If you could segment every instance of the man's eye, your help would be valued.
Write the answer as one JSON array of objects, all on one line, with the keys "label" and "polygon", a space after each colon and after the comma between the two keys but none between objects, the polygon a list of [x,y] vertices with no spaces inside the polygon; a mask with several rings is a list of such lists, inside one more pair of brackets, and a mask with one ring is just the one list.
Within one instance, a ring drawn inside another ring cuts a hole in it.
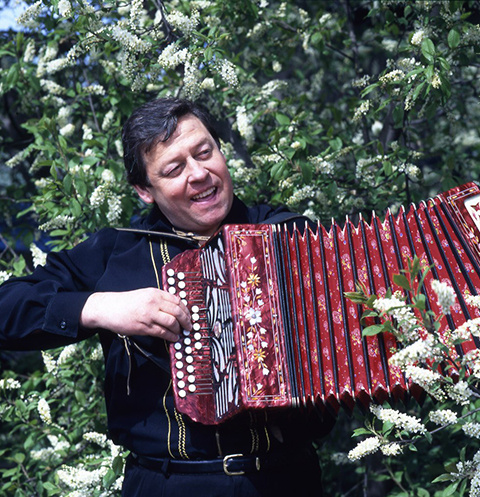
[{"label": "man's eye", "polygon": [[207,149],[201,150],[198,156],[202,158],[209,157],[211,154],[212,150],[209,148]]},{"label": "man's eye", "polygon": [[166,176],[174,176],[180,173],[181,172],[182,164],[179,164],[175,166],[170,168],[166,173]]}]

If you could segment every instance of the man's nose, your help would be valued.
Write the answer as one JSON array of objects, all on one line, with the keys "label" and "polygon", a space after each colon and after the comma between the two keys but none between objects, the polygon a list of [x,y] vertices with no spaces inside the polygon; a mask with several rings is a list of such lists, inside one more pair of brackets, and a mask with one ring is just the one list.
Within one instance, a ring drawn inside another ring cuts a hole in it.
[{"label": "man's nose", "polygon": [[188,170],[189,174],[188,176],[190,181],[201,181],[205,180],[209,173],[208,169],[201,162],[191,158],[188,162]]}]

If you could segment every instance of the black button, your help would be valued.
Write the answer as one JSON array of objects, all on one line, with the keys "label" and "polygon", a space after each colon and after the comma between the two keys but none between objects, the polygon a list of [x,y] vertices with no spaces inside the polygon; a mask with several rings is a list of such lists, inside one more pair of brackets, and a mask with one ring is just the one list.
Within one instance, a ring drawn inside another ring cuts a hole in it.
[{"label": "black button", "polygon": [[64,320],[63,319],[60,323],[60,327],[63,331],[64,330],[67,328],[67,322]]}]

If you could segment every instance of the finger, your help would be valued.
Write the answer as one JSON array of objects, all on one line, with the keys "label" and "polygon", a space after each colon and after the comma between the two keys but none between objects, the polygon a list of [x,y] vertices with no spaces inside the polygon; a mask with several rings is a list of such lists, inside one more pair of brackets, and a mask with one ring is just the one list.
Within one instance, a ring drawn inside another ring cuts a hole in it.
[{"label": "finger", "polygon": [[170,296],[164,300],[161,305],[160,311],[170,314],[177,320],[180,328],[186,330],[191,331],[192,325],[191,314],[186,305],[182,303],[178,297],[167,294]]}]

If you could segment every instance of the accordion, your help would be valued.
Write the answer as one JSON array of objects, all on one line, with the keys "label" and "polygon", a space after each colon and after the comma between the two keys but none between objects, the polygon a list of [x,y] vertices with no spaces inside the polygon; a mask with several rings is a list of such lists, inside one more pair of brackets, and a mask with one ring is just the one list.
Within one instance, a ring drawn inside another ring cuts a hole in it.
[{"label": "accordion", "polygon": [[[425,266],[432,266],[424,285],[428,307],[439,312],[437,300],[431,289],[431,278],[444,281],[454,288],[457,299],[449,314],[442,318],[441,330],[454,329],[469,319],[480,316],[479,310],[465,302],[464,294],[480,294],[480,190],[476,184],[468,183],[407,209],[401,208],[395,216],[387,212],[382,222],[374,213],[370,222],[360,219],[356,225],[348,219],[342,228],[335,222],[327,229],[320,225],[288,228],[280,225],[226,225],[203,247],[180,254],[162,268],[164,289],[176,294],[185,302],[192,315],[193,331],[184,331],[178,342],[170,344],[170,353],[173,388],[177,410],[204,424],[218,424],[242,410],[315,405],[339,410],[340,405],[352,410],[356,403],[366,407],[371,401],[382,402],[415,394],[414,389],[396,368],[388,365],[389,358],[397,346],[395,338],[387,333],[363,337],[362,306],[345,297],[345,292],[354,292],[360,283],[372,294],[384,296],[388,289],[397,290],[392,277],[407,268],[407,262],[417,256]],[[458,353],[462,354],[478,346],[473,339],[458,346]]]}]

